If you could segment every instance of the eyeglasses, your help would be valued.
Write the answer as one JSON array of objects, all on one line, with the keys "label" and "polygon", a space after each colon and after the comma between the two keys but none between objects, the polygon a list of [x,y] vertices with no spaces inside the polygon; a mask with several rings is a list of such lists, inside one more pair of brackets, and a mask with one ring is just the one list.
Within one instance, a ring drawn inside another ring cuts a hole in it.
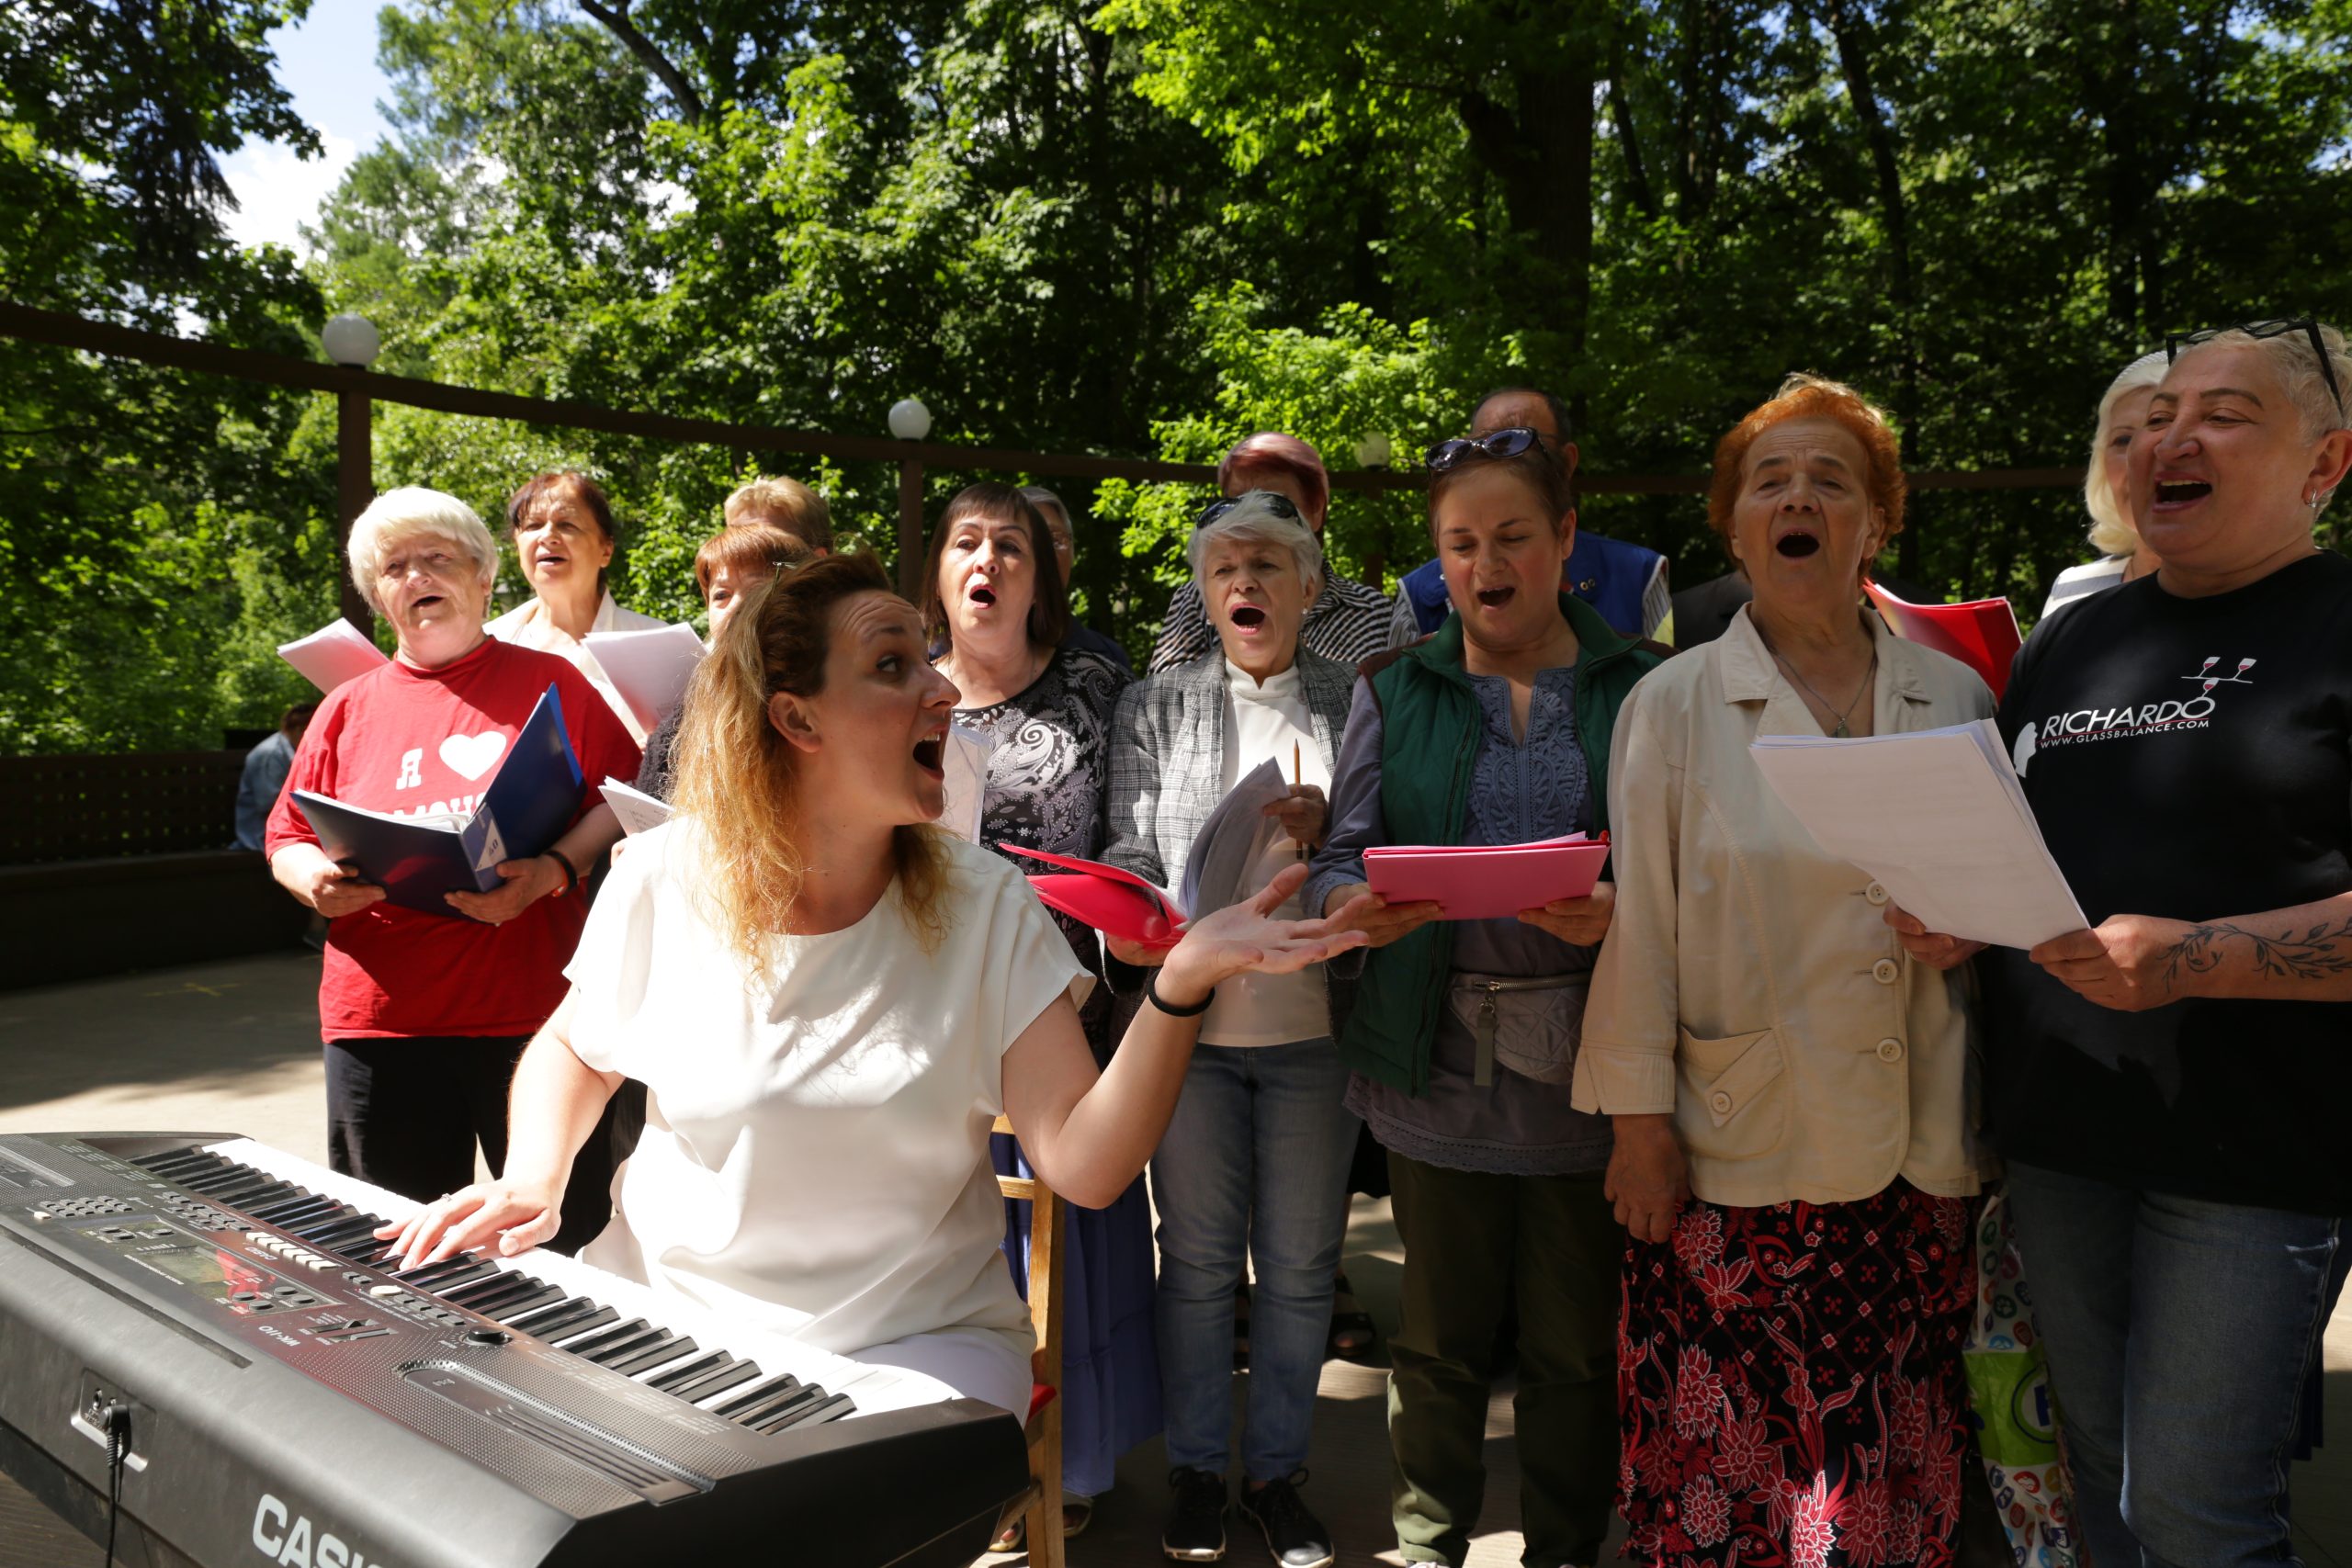
[{"label": "eyeglasses", "polygon": [[2257,341],[2300,333],[2305,336],[2315,356],[2323,378],[2341,416],[2346,412],[2345,398],[2334,373],[2330,356],[2317,321],[2309,317],[2237,323],[2166,335],[2165,352],[2168,363],[2176,360],[2180,351],[2236,332]]},{"label": "eyeglasses", "polygon": [[1303,515],[1296,504],[1277,491],[1250,491],[1236,496],[1221,497],[1207,503],[1195,519],[1194,526],[1196,530],[1210,526],[1247,502],[1256,502],[1283,520],[1304,523]]},{"label": "eyeglasses", "polygon": [[1444,473],[1473,455],[1500,459],[1515,457],[1543,444],[1544,437],[1534,429],[1521,426],[1500,429],[1475,436],[1450,439],[1431,446],[1424,454],[1424,464],[1431,472]]}]

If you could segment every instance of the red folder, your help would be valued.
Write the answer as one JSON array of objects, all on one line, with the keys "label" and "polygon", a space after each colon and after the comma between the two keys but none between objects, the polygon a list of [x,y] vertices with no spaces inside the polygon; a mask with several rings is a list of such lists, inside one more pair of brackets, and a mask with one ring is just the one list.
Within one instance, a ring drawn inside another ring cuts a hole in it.
[{"label": "red folder", "polygon": [[1186,916],[1158,888],[1137,874],[1104,863],[1032,850],[1000,841],[996,847],[1006,852],[1068,869],[1066,874],[1030,874],[1027,879],[1044,904],[1110,936],[1147,947],[1173,947]]},{"label": "red folder", "polygon": [[2006,597],[1951,604],[1913,604],[1894,596],[1872,581],[1864,584],[1875,606],[1897,635],[1967,663],[1986,683],[1996,701],[2003,697],[2011,663],[2022,642],[2012,608]]}]

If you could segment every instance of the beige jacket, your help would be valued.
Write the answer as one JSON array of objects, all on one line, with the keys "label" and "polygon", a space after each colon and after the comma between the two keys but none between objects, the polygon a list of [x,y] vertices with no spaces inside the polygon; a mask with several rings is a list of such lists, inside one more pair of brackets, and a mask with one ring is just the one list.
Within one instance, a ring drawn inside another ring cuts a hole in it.
[{"label": "beige jacket", "polygon": [[[1743,607],[1722,638],[1669,660],[1642,680],[1619,712],[1609,786],[1617,909],[1594,972],[1573,1090],[1577,1109],[1611,1113],[1672,1113],[1698,1197],[1728,1206],[1860,1201],[1902,1177],[1929,1194],[1973,1195],[1990,1168],[1978,1146],[1968,971],[1945,974],[1908,960],[1883,918],[1887,893],[1861,872],[1824,853],[1763,781],[1747,750],[1758,734],[1819,734],[1818,725],[1776,666]],[[1895,637],[1871,618],[1880,660],[1872,718],[1877,734],[1928,729],[1989,716],[1995,705],[1984,683],[1959,661]]]},{"label": "beige jacket", "polygon": [[[595,687],[639,748],[646,742],[648,733],[593,653],[554,623],[542,603],[534,594],[513,610],[485,624],[487,635],[508,643],[557,654],[573,664]],[[659,619],[620,607],[608,591],[603,596],[590,632],[596,633],[658,629],[666,624]]]}]

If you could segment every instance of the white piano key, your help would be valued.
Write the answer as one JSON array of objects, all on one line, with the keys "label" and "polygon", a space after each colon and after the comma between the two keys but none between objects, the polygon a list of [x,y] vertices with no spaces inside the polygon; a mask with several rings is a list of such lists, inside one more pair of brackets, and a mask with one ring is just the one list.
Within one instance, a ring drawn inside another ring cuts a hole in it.
[{"label": "white piano key", "polygon": [[[705,1407],[731,1401],[785,1372],[853,1399],[853,1416],[944,1401],[957,1396],[944,1382],[906,1369],[862,1363],[766,1330],[752,1327],[692,1303],[550,1251],[536,1250],[511,1258],[482,1252],[472,1255],[503,1271],[527,1273],[572,1295],[588,1297],[614,1309],[621,1323],[635,1318],[695,1338],[702,1352],[719,1348],[760,1366],[762,1377],[696,1403]],[[208,1146],[209,1152],[396,1223],[404,1222],[424,1205],[249,1139],[237,1139]],[[665,1369],[656,1366],[638,1374],[639,1382]]]}]

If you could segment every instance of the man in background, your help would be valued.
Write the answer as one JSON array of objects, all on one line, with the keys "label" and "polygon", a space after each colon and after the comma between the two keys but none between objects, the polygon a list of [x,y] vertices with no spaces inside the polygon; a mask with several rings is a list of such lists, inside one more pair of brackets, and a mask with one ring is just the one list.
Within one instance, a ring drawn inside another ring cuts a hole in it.
[{"label": "man in background", "polygon": [[295,704],[285,710],[278,729],[248,752],[243,767],[234,812],[235,848],[261,852],[266,823],[289,773],[295,751],[318,705],[313,701]]}]

